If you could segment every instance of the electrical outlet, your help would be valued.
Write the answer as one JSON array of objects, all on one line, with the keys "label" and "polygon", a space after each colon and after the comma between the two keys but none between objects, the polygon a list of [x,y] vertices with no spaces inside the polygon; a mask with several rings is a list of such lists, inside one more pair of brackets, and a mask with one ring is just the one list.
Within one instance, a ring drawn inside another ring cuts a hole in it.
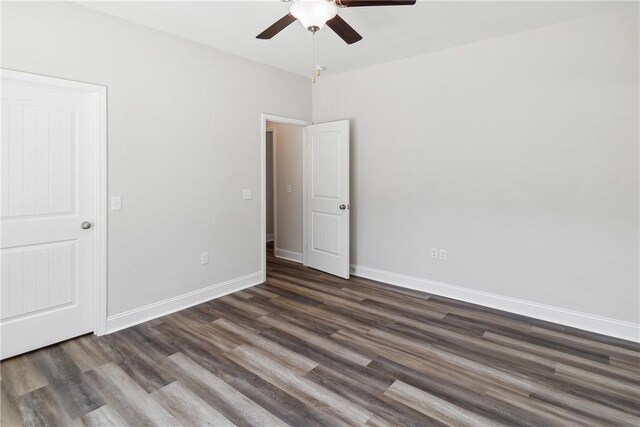
[{"label": "electrical outlet", "polygon": [[201,265],[204,265],[209,263],[209,253],[207,252],[202,252],[201,255]]},{"label": "electrical outlet", "polygon": [[439,249],[439,260],[446,261],[447,257],[446,249]]},{"label": "electrical outlet", "polygon": [[245,200],[251,200],[252,198],[252,193],[251,189],[243,189],[242,194],[242,199]]},{"label": "electrical outlet", "polygon": [[287,185],[286,186],[286,191],[288,194],[292,193],[292,186],[293,185],[289,184]]},{"label": "electrical outlet", "polygon": [[434,259],[438,259],[438,248],[431,248],[431,258]]}]

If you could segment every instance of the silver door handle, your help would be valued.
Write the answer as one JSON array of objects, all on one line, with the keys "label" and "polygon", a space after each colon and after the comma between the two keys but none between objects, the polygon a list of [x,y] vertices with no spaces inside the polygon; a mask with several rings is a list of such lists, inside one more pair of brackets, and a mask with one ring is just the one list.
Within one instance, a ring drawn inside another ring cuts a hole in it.
[{"label": "silver door handle", "polygon": [[341,204],[339,207],[340,210],[345,210],[349,208],[349,206],[344,204]]},{"label": "silver door handle", "polygon": [[81,228],[85,230],[90,229],[92,227],[92,223],[88,221],[85,221],[81,223]]}]

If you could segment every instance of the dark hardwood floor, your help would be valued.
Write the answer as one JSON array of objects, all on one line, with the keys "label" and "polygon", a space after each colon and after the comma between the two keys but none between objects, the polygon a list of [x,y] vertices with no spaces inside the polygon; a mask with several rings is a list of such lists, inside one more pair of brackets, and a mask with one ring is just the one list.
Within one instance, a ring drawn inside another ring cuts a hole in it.
[{"label": "dark hardwood floor", "polygon": [[88,335],[4,361],[1,365],[2,401],[2,426],[23,425],[69,426],[74,425],[187,425],[308,426],[317,425],[439,425],[532,425],[541,426],[564,425],[640,425],[640,345],[443,298],[357,278],[343,280],[275,258],[269,253],[268,282],[104,337]]}]

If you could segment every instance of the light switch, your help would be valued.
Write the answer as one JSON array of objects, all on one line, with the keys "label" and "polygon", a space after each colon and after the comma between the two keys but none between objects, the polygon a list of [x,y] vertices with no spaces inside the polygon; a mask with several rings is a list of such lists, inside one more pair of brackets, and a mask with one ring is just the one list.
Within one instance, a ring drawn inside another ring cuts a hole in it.
[{"label": "light switch", "polygon": [[245,200],[251,200],[252,198],[252,193],[251,189],[244,189],[242,193],[242,199]]},{"label": "light switch", "polygon": [[290,184],[288,185],[286,185],[286,192],[290,194],[291,192],[292,194],[292,185]]},{"label": "light switch", "polygon": [[121,196],[112,196],[111,201],[111,210],[114,211],[118,211],[122,210],[122,207]]}]

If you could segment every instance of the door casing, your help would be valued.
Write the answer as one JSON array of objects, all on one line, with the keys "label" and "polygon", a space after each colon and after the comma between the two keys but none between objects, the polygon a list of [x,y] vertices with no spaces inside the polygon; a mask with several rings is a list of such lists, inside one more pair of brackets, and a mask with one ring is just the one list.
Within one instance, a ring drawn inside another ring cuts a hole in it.
[{"label": "door casing", "polygon": [[[276,160],[276,149],[277,133],[276,128],[272,127],[266,128],[266,133],[272,133],[272,163],[271,167],[272,171],[272,205],[273,235],[273,239],[274,247],[277,248],[277,197],[276,190],[277,192],[276,177],[277,179]],[[265,158],[265,166],[266,164],[266,156]]]}]

